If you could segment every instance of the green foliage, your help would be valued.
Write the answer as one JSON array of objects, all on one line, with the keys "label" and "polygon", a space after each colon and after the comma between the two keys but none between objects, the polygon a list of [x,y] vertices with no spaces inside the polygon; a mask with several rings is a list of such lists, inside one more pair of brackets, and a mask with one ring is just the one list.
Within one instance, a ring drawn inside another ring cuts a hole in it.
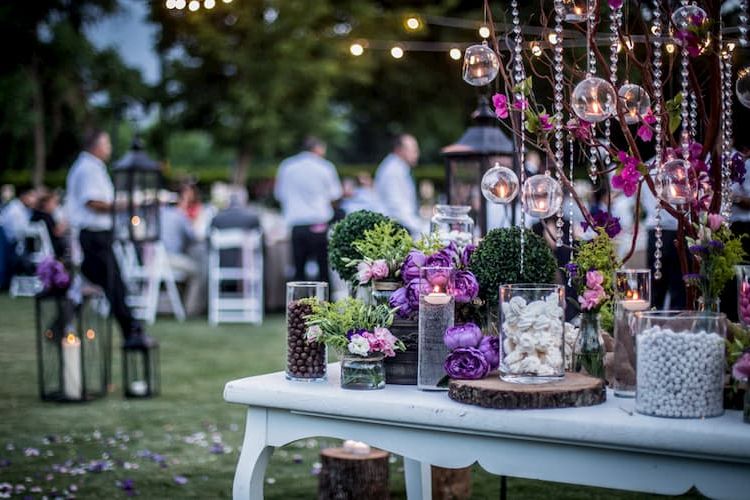
[{"label": "green foliage", "polygon": [[521,229],[517,227],[495,229],[489,232],[478,246],[471,259],[469,270],[473,272],[477,279],[480,286],[480,297],[487,302],[494,304],[498,299],[498,289],[501,284],[526,283],[554,283],[556,274],[556,261],[550,249],[542,238],[530,231],[524,229],[524,270],[521,274],[519,259],[521,252]]},{"label": "green foliage", "polygon": [[[388,265],[392,277],[395,277],[408,253],[413,247],[414,243],[408,231],[390,219],[375,224],[374,228],[365,230],[363,238],[353,241],[353,248],[360,253],[364,259],[371,261],[378,260],[385,260]],[[347,264],[351,266],[356,264],[358,260],[352,260]]]},{"label": "green foliage", "polygon": [[356,269],[347,265],[352,260],[360,259],[363,257],[354,246],[354,242],[362,238],[365,231],[374,228],[376,224],[390,220],[381,214],[365,210],[361,210],[348,215],[333,227],[329,244],[329,258],[332,268],[346,281],[352,282],[356,274]]},{"label": "green foliage", "polygon": [[602,274],[604,279],[602,285],[608,297],[612,297],[614,288],[614,271],[620,267],[620,263],[615,250],[614,244],[604,230],[600,228],[599,233],[596,237],[581,244],[577,250],[573,261],[578,267],[578,278],[576,281],[578,292],[583,293],[586,283],[585,275],[587,271],[592,270],[598,271]]},{"label": "green foliage", "polygon": [[[360,300],[347,297],[334,303],[322,301],[315,299],[303,299],[305,303],[311,304],[312,314],[305,319],[308,327],[316,326],[321,330],[316,340],[345,353],[349,340],[346,334],[353,330],[363,329],[371,332],[377,327],[390,327],[393,322],[395,309],[391,309],[386,305],[369,306]],[[397,349],[403,350],[405,346],[401,343],[396,345]]]},{"label": "green foliage", "polygon": [[735,272],[735,266],[743,262],[745,255],[741,239],[734,236],[728,227],[724,226],[718,231],[714,232],[714,236],[720,241],[724,243],[723,251],[710,253],[710,258],[706,260],[705,276],[708,276],[708,292],[711,297],[718,297],[721,293],[727,283],[734,278]]},{"label": "green foliage", "polygon": [[426,255],[431,255],[441,250],[444,246],[438,233],[434,232],[427,234],[423,234],[414,244],[414,248]]},{"label": "green foliage", "polygon": [[674,134],[679,127],[681,122],[681,104],[684,98],[683,93],[677,93],[673,99],[667,101],[665,104],[669,119],[669,128],[670,134]]}]

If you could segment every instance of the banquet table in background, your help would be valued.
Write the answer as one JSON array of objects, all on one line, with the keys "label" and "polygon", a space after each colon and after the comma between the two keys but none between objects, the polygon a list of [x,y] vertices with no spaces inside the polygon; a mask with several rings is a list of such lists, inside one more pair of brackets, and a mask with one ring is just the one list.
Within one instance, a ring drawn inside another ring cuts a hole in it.
[{"label": "banquet table in background", "polygon": [[719,418],[687,420],[654,418],[633,413],[634,400],[615,398],[610,392],[606,403],[594,407],[547,410],[492,410],[455,403],[443,392],[422,392],[411,386],[390,385],[380,391],[352,391],[339,388],[339,364],[329,364],[329,380],[323,383],[288,382],[281,372],[230,381],[225,385],[224,400],[248,406],[244,441],[234,480],[233,495],[235,499],[262,499],[265,470],[274,449],[296,440],[316,436],[360,440],[404,457],[407,495],[409,499],[431,498],[430,464],[450,468],[465,467],[477,462],[490,473],[516,477],[671,495],[682,494],[694,486],[703,494],[712,498],[745,499],[750,491],[750,425],[743,423],[741,412],[729,411]]}]

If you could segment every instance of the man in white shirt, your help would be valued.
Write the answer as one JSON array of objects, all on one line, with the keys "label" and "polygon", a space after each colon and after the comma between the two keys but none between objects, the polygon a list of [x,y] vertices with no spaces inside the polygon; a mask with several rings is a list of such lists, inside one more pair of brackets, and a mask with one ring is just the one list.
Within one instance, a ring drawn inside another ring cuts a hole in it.
[{"label": "man in white shirt", "polygon": [[292,234],[292,247],[295,269],[294,279],[298,281],[305,280],[305,265],[309,259],[314,259],[318,266],[318,279],[328,282],[327,230],[334,213],[332,203],[342,197],[342,187],[336,170],[333,164],[325,159],[326,144],[318,138],[308,137],[304,143],[304,151],[281,162],[277,173],[274,194],[281,205],[284,219]]},{"label": "man in white shirt", "polygon": [[418,215],[418,203],[416,187],[410,170],[417,165],[420,153],[419,146],[415,138],[408,134],[401,134],[395,138],[392,151],[378,166],[375,176],[375,187],[383,209],[383,213],[399,222],[415,236],[419,235],[425,228],[425,223]]},{"label": "man in white shirt", "polygon": [[6,289],[13,275],[19,272],[33,272],[33,269],[25,269],[19,252],[17,243],[22,240],[25,230],[29,225],[32,209],[36,205],[37,193],[32,189],[27,189],[20,192],[19,196],[9,201],[0,212],[0,289]]},{"label": "man in white shirt", "polygon": [[110,159],[112,149],[109,135],[101,130],[95,130],[87,135],[84,144],[85,150],[81,152],[71,167],[66,180],[66,187],[70,225],[79,232],[79,239],[83,257],[81,272],[87,279],[103,288],[111,305],[112,310],[124,336],[126,347],[142,347],[152,341],[143,331],[142,325],[133,316],[125,301],[126,289],[112,250],[112,210],[114,198],[114,188],[104,162]]}]

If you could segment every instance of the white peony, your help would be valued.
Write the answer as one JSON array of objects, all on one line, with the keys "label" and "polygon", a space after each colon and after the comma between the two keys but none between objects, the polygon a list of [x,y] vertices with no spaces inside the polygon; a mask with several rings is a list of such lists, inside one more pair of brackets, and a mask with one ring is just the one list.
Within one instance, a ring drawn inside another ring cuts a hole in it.
[{"label": "white peony", "polygon": [[360,335],[356,334],[351,336],[350,342],[348,345],[348,349],[350,353],[361,356],[366,356],[369,354],[370,346],[368,340]]}]

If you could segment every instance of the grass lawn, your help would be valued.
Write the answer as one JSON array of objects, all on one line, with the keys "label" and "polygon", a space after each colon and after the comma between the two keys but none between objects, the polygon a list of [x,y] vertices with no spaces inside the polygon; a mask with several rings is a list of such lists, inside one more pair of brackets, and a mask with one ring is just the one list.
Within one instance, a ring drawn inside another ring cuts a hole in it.
[{"label": "grass lawn", "polygon": [[[135,493],[142,498],[231,498],[232,479],[243,431],[244,408],[224,403],[221,396],[226,380],[283,369],[284,332],[281,316],[271,316],[262,327],[234,325],[210,328],[204,319],[180,323],[161,318],[150,331],[161,340],[162,395],[152,400],[126,400],[121,396],[119,355],[115,352],[113,376],[116,388],[107,398],[84,404],[42,403],[38,397],[32,299],[11,299],[2,294],[0,304],[0,483],[9,483],[17,491],[12,498],[71,497],[85,499],[124,498]],[[317,479],[313,473],[320,448],[337,442],[321,437],[293,443],[275,452],[266,476],[266,499],[316,498]],[[607,499],[644,498],[648,496],[615,491],[509,478],[510,499],[553,498],[598,498]],[[474,498],[498,498],[499,479],[476,467],[473,476]],[[391,488],[392,498],[405,498],[401,459],[392,457]],[[4,498],[7,486],[0,484],[0,498]]]}]

